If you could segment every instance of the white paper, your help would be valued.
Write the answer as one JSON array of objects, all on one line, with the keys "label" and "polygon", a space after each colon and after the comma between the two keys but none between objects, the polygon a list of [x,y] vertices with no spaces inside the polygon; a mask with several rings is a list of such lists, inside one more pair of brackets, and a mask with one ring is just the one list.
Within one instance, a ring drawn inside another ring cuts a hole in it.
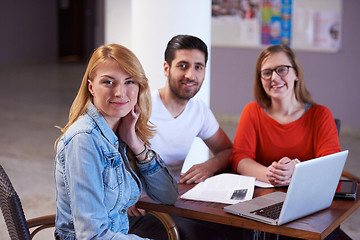
[{"label": "white paper", "polygon": [[233,204],[240,202],[245,201],[252,199],[254,191],[255,178],[236,174],[224,173],[212,177],[205,180],[205,181],[198,184],[193,188],[181,196],[182,199],[194,200],[214,202]]},{"label": "white paper", "polygon": [[335,49],[339,49],[340,21],[340,13],[333,11],[317,11],[314,17],[315,21],[314,38],[314,46],[321,48]]},{"label": "white paper", "polygon": [[270,188],[275,187],[275,186],[269,183],[264,182],[257,180],[255,180],[255,186],[257,187],[266,188]]},{"label": "white paper", "polygon": [[301,8],[299,7],[300,8],[295,8],[294,14],[292,43],[294,47],[305,48],[311,48],[313,47],[314,35],[314,10],[310,8],[310,9]]}]

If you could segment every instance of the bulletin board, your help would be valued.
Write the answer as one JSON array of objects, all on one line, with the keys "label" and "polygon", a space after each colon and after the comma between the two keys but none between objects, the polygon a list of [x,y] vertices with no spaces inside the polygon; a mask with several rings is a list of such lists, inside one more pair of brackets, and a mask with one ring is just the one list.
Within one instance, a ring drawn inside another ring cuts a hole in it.
[{"label": "bulletin board", "polygon": [[337,52],[341,46],[341,31],[342,9],[343,0],[212,0],[212,46],[247,47],[262,48],[269,45],[278,44],[286,44],[297,50]]}]

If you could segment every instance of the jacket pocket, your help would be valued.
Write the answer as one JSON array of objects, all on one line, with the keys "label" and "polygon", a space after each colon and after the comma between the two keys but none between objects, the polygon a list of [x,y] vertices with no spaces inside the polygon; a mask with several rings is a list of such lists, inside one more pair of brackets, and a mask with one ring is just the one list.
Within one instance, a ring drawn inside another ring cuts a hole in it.
[{"label": "jacket pocket", "polygon": [[103,175],[103,179],[105,188],[109,188],[109,189],[113,190],[119,187],[119,185],[123,182],[123,178],[122,167],[123,163],[121,160],[120,154],[112,153],[114,154],[107,154],[105,157],[105,167]]},{"label": "jacket pocket", "polygon": [[124,180],[124,166],[123,162],[119,153],[115,153],[111,154],[107,154],[105,157],[105,167],[103,175],[104,191],[104,197],[103,201],[108,213],[114,209],[117,205],[123,194],[124,188],[123,184]]}]

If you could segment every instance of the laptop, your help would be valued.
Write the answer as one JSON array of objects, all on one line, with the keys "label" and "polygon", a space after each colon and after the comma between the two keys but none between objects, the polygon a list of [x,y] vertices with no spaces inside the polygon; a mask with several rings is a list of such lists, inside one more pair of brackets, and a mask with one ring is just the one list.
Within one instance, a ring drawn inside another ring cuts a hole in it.
[{"label": "laptop", "polygon": [[[281,225],[308,215],[326,208],[330,206],[333,200],[335,192],[339,182],[345,163],[348,154],[348,150],[306,161],[296,164],[290,184],[286,193],[278,191],[265,195],[251,199],[251,200],[231,205],[224,208],[226,212],[273,225]],[[273,213],[274,208],[277,213]]]}]

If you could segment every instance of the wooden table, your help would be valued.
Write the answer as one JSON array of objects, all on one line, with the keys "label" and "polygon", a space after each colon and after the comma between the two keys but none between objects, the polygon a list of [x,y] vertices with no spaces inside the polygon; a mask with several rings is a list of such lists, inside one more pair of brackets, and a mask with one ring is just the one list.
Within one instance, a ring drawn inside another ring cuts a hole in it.
[{"label": "wooden table", "polygon": [[[222,209],[229,204],[225,204],[180,199],[181,195],[195,186],[195,184],[190,185],[184,184],[179,184],[179,197],[174,205],[165,205],[157,203],[146,197],[140,199],[136,206],[140,208],[184,217],[234,226],[265,232],[305,239],[323,239],[334,230],[360,206],[360,190],[358,189],[356,201],[350,200],[341,200],[335,199],[330,207],[326,209],[308,216],[281,226],[275,226],[240,217],[232,214],[227,213]],[[254,197],[260,196],[275,191],[286,191],[286,188],[256,188],[254,192]]]}]

